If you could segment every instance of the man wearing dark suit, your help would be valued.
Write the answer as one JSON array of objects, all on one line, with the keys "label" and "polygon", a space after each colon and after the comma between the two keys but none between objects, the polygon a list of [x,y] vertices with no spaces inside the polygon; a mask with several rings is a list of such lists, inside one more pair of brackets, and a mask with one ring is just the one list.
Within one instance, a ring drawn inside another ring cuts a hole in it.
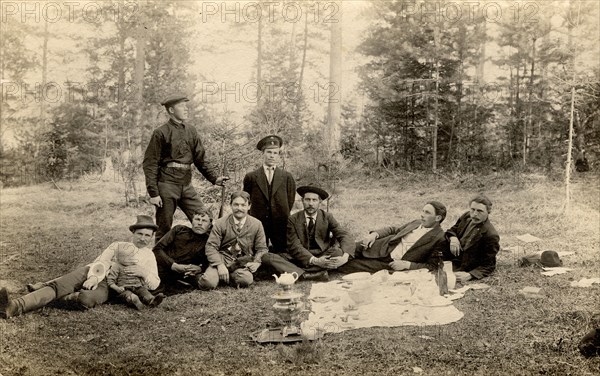
[{"label": "man wearing dark suit", "polygon": [[364,239],[356,244],[356,258],[337,269],[343,273],[364,272],[375,272],[381,270],[411,270],[423,268],[433,269],[439,253],[445,251],[448,246],[445,234],[440,225],[446,215],[446,207],[438,201],[430,201],[423,208],[420,220],[416,220],[399,227],[390,226],[373,231]]},{"label": "man wearing dark suit", "polygon": [[273,252],[278,253],[285,252],[286,244],[286,230],[288,217],[295,200],[295,193],[296,185],[292,175],[277,166],[280,160],[280,154],[283,141],[280,136],[270,135],[258,141],[257,148],[263,152],[263,164],[260,168],[245,175],[243,183],[243,190],[249,193],[252,204],[249,214],[262,222],[267,241],[271,243]]},{"label": "man wearing dark suit", "polygon": [[347,231],[343,229],[331,214],[320,209],[321,202],[330,196],[326,191],[316,186],[310,185],[300,187],[296,190],[302,198],[303,210],[289,217],[287,228],[287,237],[288,253],[292,261],[306,270],[312,272],[318,272],[322,274],[322,279],[327,281],[328,277],[327,269],[335,269],[346,263],[350,256],[354,256],[355,245]]},{"label": "man wearing dark suit", "polygon": [[445,251],[444,259],[452,260],[457,280],[463,282],[473,279],[480,279],[489,275],[495,270],[496,262],[496,256],[500,248],[498,234],[488,217],[491,211],[492,203],[485,195],[478,195],[470,201],[470,210],[462,215],[455,224],[446,232],[450,243],[449,251]]}]

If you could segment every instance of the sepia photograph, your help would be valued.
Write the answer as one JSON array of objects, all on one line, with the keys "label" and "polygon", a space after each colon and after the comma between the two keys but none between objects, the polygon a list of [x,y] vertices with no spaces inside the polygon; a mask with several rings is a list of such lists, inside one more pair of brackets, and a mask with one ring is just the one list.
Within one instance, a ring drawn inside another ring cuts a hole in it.
[{"label": "sepia photograph", "polygon": [[95,375],[269,376],[438,375],[600,375],[600,3],[596,0],[76,0],[0,0],[0,376]]}]

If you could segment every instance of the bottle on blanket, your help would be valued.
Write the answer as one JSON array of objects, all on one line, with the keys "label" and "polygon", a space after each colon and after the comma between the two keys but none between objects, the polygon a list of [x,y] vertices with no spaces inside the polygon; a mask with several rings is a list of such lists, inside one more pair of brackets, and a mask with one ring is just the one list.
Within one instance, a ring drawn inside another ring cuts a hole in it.
[{"label": "bottle on blanket", "polygon": [[448,284],[448,277],[446,272],[444,269],[444,263],[442,257],[442,252],[438,252],[436,255],[437,259],[436,264],[435,278],[439,288],[439,292],[441,296],[445,295],[449,293]]}]

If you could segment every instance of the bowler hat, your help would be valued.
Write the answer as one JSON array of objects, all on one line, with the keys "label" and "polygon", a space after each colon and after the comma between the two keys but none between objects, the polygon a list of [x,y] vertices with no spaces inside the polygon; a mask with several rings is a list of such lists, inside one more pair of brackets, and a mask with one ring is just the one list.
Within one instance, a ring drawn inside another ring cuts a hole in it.
[{"label": "bowler hat", "polygon": [[268,135],[260,140],[257,144],[257,149],[262,151],[267,148],[279,148],[283,145],[283,141],[282,138],[276,135]]},{"label": "bowler hat", "polygon": [[164,100],[160,104],[166,107],[169,107],[181,102],[186,102],[190,100],[185,96],[179,94],[177,95],[173,95],[168,97]]},{"label": "bowler hat", "polygon": [[555,251],[549,250],[547,250],[541,253],[540,262],[543,266],[548,267],[555,267],[562,266],[562,260],[560,260],[558,253]]},{"label": "bowler hat", "polygon": [[316,194],[323,200],[327,199],[329,196],[328,192],[315,185],[310,184],[308,185],[299,187],[297,190],[298,194],[303,197],[307,193],[314,193]]},{"label": "bowler hat", "polygon": [[153,218],[148,215],[138,215],[137,218],[137,222],[129,227],[129,231],[133,232],[138,229],[145,229],[145,228],[154,230],[155,232],[158,228],[158,226],[154,224]]}]

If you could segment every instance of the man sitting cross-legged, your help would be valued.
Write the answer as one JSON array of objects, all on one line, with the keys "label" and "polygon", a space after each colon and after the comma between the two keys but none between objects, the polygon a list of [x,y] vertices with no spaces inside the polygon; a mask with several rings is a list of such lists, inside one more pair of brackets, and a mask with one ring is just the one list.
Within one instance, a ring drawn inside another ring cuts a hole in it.
[{"label": "man sitting cross-legged", "polygon": [[269,253],[266,243],[266,239],[261,222],[255,218],[247,214],[250,207],[250,198],[249,193],[242,191],[232,193],[230,202],[232,211],[230,215],[219,219],[215,222],[206,245],[206,255],[210,265],[199,280],[200,287],[206,289],[216,288],[220,281],[226,284],[231,283],[240,287],[246,287],[252,284],[254,280],[253,275],[261,265],[269,266],[279,273],[288,272],[295,272],[303,279],[307,279],[303,270],[276,254]]},{"label": "man sitting cross-legged", "polygon": [[327,270],[333,270],[348,262],[350,256],[354,256],[355,245],[347,231],[340,226],[331,213],[326,212],[320,209],[321,202],[330,196],[326,191],[314,185],[298,187],[297,191],[302,198],[303,210],[289,217],[287,228],[287,236],[288,254],[291,261],[302,267],[309,272],[317,273],[318,279],[328,280]]},{"label": "man sitting cross-legged", "polygon": [[208,261],[205,252],[205,247],[212,225],[212,216],[208,208],[201,208],[193,212],[192,217],[191,228],[183,225],[177,225],[164,235],[154,247],[153,251],[156,257],[161,284],[158,290],[168,294],[180,292],[191,287],[198,288],[198,281],[201,276],[201,272],[208,267]]},{"label": "man sitting cross-legged", "polygon": [[373,231],[364,239],[356,244],[356,257],[338,269],[341,273],[365,272],[375,272],[381,270],[393,270],[397,271],[419,269],[424,268],[433,269],[439,252],[444,252],[448,246],[445,234],[440,225],[446,215],[446,207],[438,201],[429,201],[422,209],[421,219],[410,222],[400,227],[389,226]]}]

